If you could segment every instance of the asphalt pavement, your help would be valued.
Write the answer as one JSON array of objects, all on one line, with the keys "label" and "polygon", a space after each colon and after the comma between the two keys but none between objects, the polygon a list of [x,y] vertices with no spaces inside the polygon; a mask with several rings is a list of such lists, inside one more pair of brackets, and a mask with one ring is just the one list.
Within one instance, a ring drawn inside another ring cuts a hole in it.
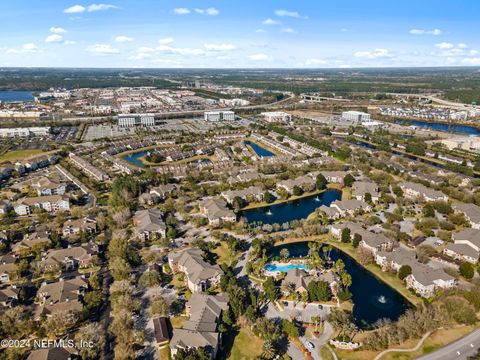
[{"label": "asphalt pavement", "polygon": [[429,354],[416,359],[420,360],[466,360],[470,356],[474,355],[477,351],[480,346],[480,329],[478,329],[460,339],[455,342]]}]

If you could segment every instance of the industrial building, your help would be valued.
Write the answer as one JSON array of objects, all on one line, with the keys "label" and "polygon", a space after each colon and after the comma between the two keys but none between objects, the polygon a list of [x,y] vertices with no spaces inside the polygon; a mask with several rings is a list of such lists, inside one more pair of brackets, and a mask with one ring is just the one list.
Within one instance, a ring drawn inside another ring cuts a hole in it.
[{"label": "industrial building", "polygon": [[235,120],[235,115],[233,111],[209,111],[204,113],[204,120],[207,121],[213,121],[211,122],[220,121],[231,121]]},{"label": "industrial building", "polygon": [[146,127],[155,125],[155,121],[154,114],[148,113],[143,114],[118,114],[118,125],[121,127],[128,127],[141,126]]},{"label": "industrial building", "polygon": [[356,111],[345,111],[347,112],[342,112],[342,119],[349,121],[356,122],[367,122],[371,120],[371,115],[367,113]]},{"label": "industrial building", "polygon": [[49,127],[29,127],[25,128],[4,128],[0,129],[0,137],[7,137],[14,138],[21,137],[42,136],[46,136],[50,134],[51,128]]}]

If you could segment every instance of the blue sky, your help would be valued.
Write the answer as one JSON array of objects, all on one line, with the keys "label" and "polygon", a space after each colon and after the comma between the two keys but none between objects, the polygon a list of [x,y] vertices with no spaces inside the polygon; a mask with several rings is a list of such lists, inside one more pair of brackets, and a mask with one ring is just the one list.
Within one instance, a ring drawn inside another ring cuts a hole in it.
[{"label": "blue sky", "polygon": [[191,0],[106,0],[102,2],[50,0],[3,1],[0,8],[0,66],[95,67],[205,67],[209,68],[230,67],[338,68],[343,67],[436,66],[469,66],[480,65],[480,56],[478,6],[476,0],[382,0],[339,0],[335,1],[313,0],[223,0],[213,1]]}]

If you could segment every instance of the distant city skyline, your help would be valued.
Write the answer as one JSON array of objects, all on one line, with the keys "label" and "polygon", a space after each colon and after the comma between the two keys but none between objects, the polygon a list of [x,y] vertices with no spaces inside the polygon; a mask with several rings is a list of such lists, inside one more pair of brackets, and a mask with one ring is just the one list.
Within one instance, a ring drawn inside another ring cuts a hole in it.
[{"label": "distant city skyline", "polygon": [[63,1],[46,0],[42,1],[24,0],[2,4],[0,14],[0,67],[11,67],[194,68],[334,68],[454,66],[480,66],[480,46],[478,36],[478,16],[475,10],[477,3],[472,0],[446,1],[382,1],[376,0],[327,2],[310,0],[299,2],[288,0],[242,1],[204,1],[200,0],[166,1],[139,0]]}]

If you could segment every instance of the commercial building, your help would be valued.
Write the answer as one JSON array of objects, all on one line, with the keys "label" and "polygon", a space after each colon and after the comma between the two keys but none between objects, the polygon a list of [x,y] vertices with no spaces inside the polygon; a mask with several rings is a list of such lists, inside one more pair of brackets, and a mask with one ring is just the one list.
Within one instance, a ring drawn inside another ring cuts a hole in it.
[{"label": "commercial building", "polygon": [[218,121],[231,121],[235,120],[235,113],[232,111],[208,111],[204,113],[204,120],[207,121],[213,121],[211,122]]},{"label": "commercial building", "polygon": [[345,111],[347,112],[342,112],[342,119],[354,122],[367,122],[371,120],[371,115],[367,113],[356,111]]},{"label": "commercial building", "polygon": [[38,136],[46,136],[50,134],[51,128],[49,127],[27,127],[25,128],[4,128],[0,129],[0,137],[9,138],[27,137]]},{"label": "commercial building", "polygon": [[148,113],[143,114],[118,114],[118,125],[122,127],[128,127],[141,126],[146,127],[155,125],[155,121],[154,114]]},{"label": "commercial building", "polygon": [[261,115],[264,116],[265,121],[270,122],[268,123],[277,122],[282,123],[289,122],[292,120],[292,116],[285,112],[276,111],[278,112],[262,112]]}]

